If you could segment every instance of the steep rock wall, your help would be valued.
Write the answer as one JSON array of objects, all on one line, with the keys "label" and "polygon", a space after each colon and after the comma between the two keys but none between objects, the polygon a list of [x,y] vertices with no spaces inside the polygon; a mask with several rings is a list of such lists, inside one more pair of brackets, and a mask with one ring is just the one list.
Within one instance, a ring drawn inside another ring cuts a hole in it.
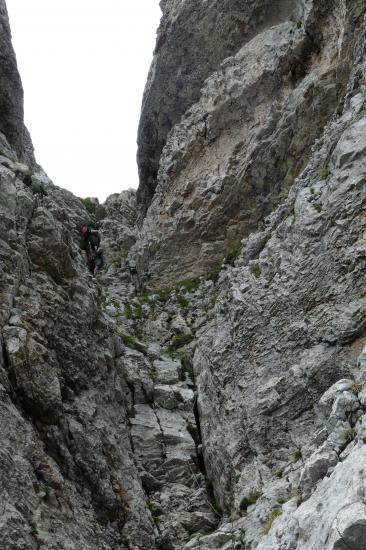
[{"label": "steep rock wall", "polygon": [[[111,196],[99,212],[106,266],[95,278],[89,274],[78,241],[78,227],[92,218],[73,194],[56,188],[41,170],[18,163],[27,159],[27,141],[11,142],[11,132],[5,133],[10,112],[22,113],[21,93],[10,110],[0,113],[0,345],[0,548],[163,550],[233,550],[358,550],[366,545],[365,466],[366,417],[365,190],[365,8],[362,2],[341,0],[324,6],[315,1],[296,4],[302,19],[291,21],[287,6],[275,21],[268,19],[267,3],[246,3],[251,9],[241,50],[214,69],[194,105],[172,129],[160,161],[159,185],[142,229],[138,228],[139,210],[133,190]],[[191,3],[164,2],[166,22],[178,20]],[[216,264],[227,243],[246,234],[231,253],[230,262]],[[1,59],[10,59],[14,82],[19,82],[8,40]],[[212,266],[218,267],[205,278],[175,282]],[[22,136],[23,120],[19,119],[17,137]],[[230,11],[226,29],[234,25]],[[146,293],[147,286],[161,289]]]},{"label": "steep rock wall", "polygon": [[189,109],[171,130],[159,162],[158,185],[151,205],[144,222],[139,248],[133,252],[141,256],[141,269],[150,271],[152,285],[167,285],[171,280],[198,276],[219,265],[232,243],[250,233],[286,195],[294,180],[309,159],[311,147],[336,109],[342,102],[353,58],[355,39],[354,29],[360,28],[364,7],[362,2],[329,2],[326,7],[322,2],[310,1],[303,6],[302,17],[295,21],[287,17],[284,22],[258,33],[233,56],[225,60],[203,85],[198,102]]},{"label": "steep rock wall", "polygon": [[15,56],[11,41],[11,35],[6,5],[5,0],[1,0],[0,5],[0,109],[1,115],[0,130],[3,135],[0,144],[1,148],[6,148],[6,141],[11,145],[20,160],[30,163],[34,163],[33,148],[29,134],[24,124],[23,115],[23,91],[19,74],[17,68]]},{"label": "steep rock wall", "polygon": [[301,20],[303,9],[303,0],[278,0],[274,2],[267,0],[248,0],[244,2],[240,0],[212,0],[208,2],[203,0],[164,0],[161,4],[163,15],[158,34],[154,57],[144,95],[138,138],[138,159],[140,178],[138,197],[143,213],[148,208],[155,191],[160,156],[170,130],[180,119],[187,109],[199,99],[200,91],[205,79],[213,73],[224,59],[237,53],[241,47],[256,34],[284,20]]}]

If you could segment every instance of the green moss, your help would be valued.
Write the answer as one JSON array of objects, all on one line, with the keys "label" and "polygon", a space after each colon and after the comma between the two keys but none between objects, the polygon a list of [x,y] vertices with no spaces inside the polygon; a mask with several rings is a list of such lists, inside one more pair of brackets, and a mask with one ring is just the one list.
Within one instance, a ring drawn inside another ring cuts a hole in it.
[{"label": "green moss", "polygon": [[255,263],[250,265],[250,272],[257,278],[259,278],[261,275],[261,269],[259,265]]},{"label": "green moss", "polygon": [[262,494],[256,491],[250,493],[245,497],[241,500],[239,508],[241,512],[246,512],[247,508],[251,505],[255,504]]},{"label": "green moss", "polygon": [[237,239],[231,243],[228,248],[225,255],[224,262],[229,265],[233,266],[235,262],[235,261],[238,257],[241,249],[241,239]]},{"label": "green moss", "polygon": [[194,336],[190,334],[185,334],[187,335],[178,335],[174,337],[168,349],[169,352],[174,352],[179,349],[188,344],[194,339]]},{"label": "green moss", "polygon": [[91,214],[95,214],[96,209],[95,204],[94,205],[90,198],[80,198],[80,200],[83,204],[87,211]]}]

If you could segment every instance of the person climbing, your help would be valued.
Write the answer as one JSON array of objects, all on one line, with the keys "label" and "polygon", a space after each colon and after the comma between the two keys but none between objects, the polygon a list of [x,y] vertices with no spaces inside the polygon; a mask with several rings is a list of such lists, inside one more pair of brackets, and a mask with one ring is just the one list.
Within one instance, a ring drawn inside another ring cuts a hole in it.
[{"label": "person climbing", "polygon": [[99,249],[101,240],[100,234],[98,230],[93,228],[89,225],[83,225],[80,231],[81,239],[80,246],[86,253],[88,267],[90,272],[94,274],[96,270],[99,271],[103,265],[103,253],[101,249]]},{"label": "person climbing", "polygon": [[103,254],[103,250],[100,248],[99,247],[95,254],[95,266],[94,273],[96,273],[99,271],[100,271],[104,264]]}]

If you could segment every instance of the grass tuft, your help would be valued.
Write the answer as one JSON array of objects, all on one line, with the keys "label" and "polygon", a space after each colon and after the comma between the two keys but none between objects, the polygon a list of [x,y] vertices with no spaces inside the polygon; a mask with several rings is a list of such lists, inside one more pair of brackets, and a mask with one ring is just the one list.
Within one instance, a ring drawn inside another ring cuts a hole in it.
[{"label": "grass tuft", "polygon": [[302,459],[302,452],[300,448],[299,448],[295,450],[293,454],[293,460],[295,463]]},{"label": "grass tuft", "polygon": [[246,512],[248,507],[251,505],[255,504],[260,497],[262,493],[255,491],[250,493],[245,497],[241,500],[239,508],[241,512]]},{"label": "grass tuft", "polygon": [[260,266],[256,263],[250,265],[250,272],[257,278],[259,278],[261,275],[261,270]]},{"label": "grass tuft", "polygon": [[330,174],[329,166],[328,162],[325,162],[322,169],[321,175],[321,179],[323,180],[327,179]]},{"label": "grass tuft", "polygon": [[224,262],[229,265],[233,266],[235,262],[235,261],[238,257],[241,249],[241,239],[237,239],[231,243],[228,248],[225,255]]},{"label": "grass tuft", "polygon": [[179,349],[188,344],[194,339],[194,336],[190,334],[185,334],[187,335],[178,335],[174,337],[169,347],[169,352],[174,352]]},{"label": "grass tuft", "polygon": [[265,522],[264,533],[267,534],[270,530],[275,520],[282,514],[282,510],[279,508],[274,508],[266,519]]}]

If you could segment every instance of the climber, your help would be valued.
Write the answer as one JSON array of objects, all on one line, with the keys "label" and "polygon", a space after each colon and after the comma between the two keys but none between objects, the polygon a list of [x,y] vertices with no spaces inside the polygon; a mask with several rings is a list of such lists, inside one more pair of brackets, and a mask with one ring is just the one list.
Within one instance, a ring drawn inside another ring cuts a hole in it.
[{"label": "climber", "polygon": [[100,248],[99,247],[95,254],[95,266],[94,273],[96,273],[99,271],[100,271],[104,264],[103,254],[103,250]]},{"label": "climber", "polygon": [[94,274],[96,266],[98,265],[98,270],[102,267],[103,263],[102,251],[98,252],[101,240],[98,230],[94,229],[88,225],[83,225],[80,231],[81,239],[80,246],[86,253],[87,260],[89,271]]}]

